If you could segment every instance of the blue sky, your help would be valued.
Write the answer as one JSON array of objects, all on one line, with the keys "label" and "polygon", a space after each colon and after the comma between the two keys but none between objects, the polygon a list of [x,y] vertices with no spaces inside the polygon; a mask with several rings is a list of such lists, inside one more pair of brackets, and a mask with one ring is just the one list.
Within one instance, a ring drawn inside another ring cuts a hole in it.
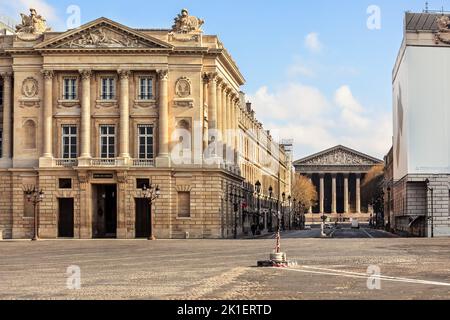
[{"label": "blue sky", "polygon": [[[390,148],[392,132],[391,107],[391,72],[402,38],[403,19],[405,10],[420,12],[424,9],[424,1],[408,0],[348,0],[342,1],[320,0],[311,1],[295,0],[263,1],[250,0],[240,1],[233,0],[225,1],[197,0],[186,1],[172,0],[85,1],[23,0],[0,0],[0,13],[12,16],[30,6],[40,9],[55,29],[64,30],[68,5],[78,5],[81,10],[81,22],[85,23],[102,15],[131,27],[170,28],[174,18],[181,8],[188,8],[190,13],[205,20],[204,30],[206,34],[217,34],[235,59],[247,81],[243,89],[253,102],[259,119],[279,137],[295,139],[295,157],[302,157],[337,144],[343,144],[381,158]],[[369,5],[377,5],[380,10],[381,26],[380,30],[369,30],[367,26]],[[430,1],[430,9],[445,7],[450,11],[450,0]]]}]

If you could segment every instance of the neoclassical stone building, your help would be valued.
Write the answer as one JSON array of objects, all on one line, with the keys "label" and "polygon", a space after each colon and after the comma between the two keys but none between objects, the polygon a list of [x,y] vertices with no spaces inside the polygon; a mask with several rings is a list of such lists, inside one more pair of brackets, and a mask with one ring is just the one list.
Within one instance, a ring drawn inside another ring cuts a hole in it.
[{"label": "neoclassical stone building", "polygon": [[321,216],[325,214],[333,221],[354,218],[364,221],[369,220],[368,209],[368,204],[361,201],[361,184],[367,172],[374,166],[383,164],[383,161],[344,146],[337,146],[294,162],[296,172],[310,178],[317,190],[318,198],[318,203],[316,207],[312,207],[306,217],[307,221],[318,222]]},{"label": "neoclassical stone building", "polygon": [[[53,32],[48,29],[44,18],[31,9],[31,15],[23,18],[14,35],[0,35],[1,112],[0,209],[0,228],[5,238],[30,238],[34,232],[33,206],[26,199],[23,188],[31,185],[44,192],[44,200],[38,207],[39,237],[44,238],[66,237],[83,239],[109,237],[128,239],[148,236],[151,220],[157,238],[225,238],[248,231],[250,217],[242,214],[242,205],[234,212],[233,202],[243,203],[244,193],[243,186],[252,186],[256,180],[264,181],[264,190],[273,182],[278,193],[289,193],[290,171],[283,148],[271,140],[270,135],[259,125],[256,131],[249,130],[248,125],[255,115],[247,107],[240,89],[245,79],[217,36],[203,34],[201,27],[204,22],[182,10],[171,29],[133,29],[103,17],[67,32]],[[153,206],[153,216],[149,215],[149,206],[142,193],[142,186],[151,184],[161,189],[161,197]],[[259,157],[250,163],[245,140],[249,137],[254,140]]]}]

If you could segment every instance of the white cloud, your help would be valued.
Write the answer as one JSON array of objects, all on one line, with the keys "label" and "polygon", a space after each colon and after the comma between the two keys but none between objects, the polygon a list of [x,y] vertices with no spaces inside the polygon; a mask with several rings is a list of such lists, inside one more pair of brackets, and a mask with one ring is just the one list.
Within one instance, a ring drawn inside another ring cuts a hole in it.
[{"label": "white cloud", "polygon": [[316,73],[312,66],[312,64],[305,61],[299,56],[295,56],[293,63],[288,67],[287,71],[287,75],[290,77],[304,76],[309,77],[315,77]]},{"label": "white cloud", "polygon": [[63,20],[59,17],[55,8],[44,0],[0,0],[0,6],[2,9],[2,14],[6,15],[15,21],[20,23],[21,19],[20,17],[20,13],[29,14],[29,9],[33,8],[37,10],[38,14],[42,15],[47,21],[48,25],[54,29],[59,29],[64,28],[64,24]]},{"label": "white cloud", "polygon": [[327,148],[341,144],[380,158],[387,152],[391,143],[392,129],[392,122],[390,113],[369,109],[359,102],[354,96],[348,85],[341,86],[335,91],[330,99],[317,88],[294,82],[289,82],[273,91],[266,87],[261,88],[248,97],[252,102],[258,118],[263,122],[265,128],[269,129],[281,138],[291,138],[295,141],[294,146],[296,159],[321,151]]},{"label": "white cloud", "polygon": [[315,32],[310,32],[305,38],[305,44],[306,48],[312,52],[317,53],[321,51],[323,46],[320,40],[319,39],[319,34]]}]

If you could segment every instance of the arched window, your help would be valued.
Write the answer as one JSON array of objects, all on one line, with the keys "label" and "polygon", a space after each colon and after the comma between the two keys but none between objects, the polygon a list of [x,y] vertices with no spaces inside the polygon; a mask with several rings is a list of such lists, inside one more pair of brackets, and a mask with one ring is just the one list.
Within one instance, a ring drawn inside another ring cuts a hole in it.
[{"label": "arched window", "polygon": [[36,149],[36,125],[34,121],[32,120],[27,120],[24,124],[23,126],[24,130],[24,145],[25,149]]}]

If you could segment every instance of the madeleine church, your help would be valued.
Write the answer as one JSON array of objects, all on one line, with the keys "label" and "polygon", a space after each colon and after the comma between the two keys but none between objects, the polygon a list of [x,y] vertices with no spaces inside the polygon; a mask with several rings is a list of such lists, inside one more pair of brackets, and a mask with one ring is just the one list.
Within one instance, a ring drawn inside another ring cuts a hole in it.
[{"label": "madeleine church", "polygon": [[[0,35],[1,116],[0,135],[0,228],[5,238],[31,238],[36,231],[40,238],[109,238],[130,239],[149,236],[151,227],[157,238],[226,238],[247,232],[251,223],[255,181],[261,181],[263,192],[272,186],[276,195],[290,192],[290,162],[287,153],[262,126],[240,88],[246,82],[236,63],[217,36],[203,34],[201,27],[205,22],[183,10],[176,18],[171,29],[133,29],[106,18],[100,18],[67,32],[52,32],[45,19],[32,8],[29,15],[25,15],[13,34]],[[23,192],[29,185],[44,193],[36,208]],[[159,186],[160,197],[151,204],[143,195],[143,187]]]}]

